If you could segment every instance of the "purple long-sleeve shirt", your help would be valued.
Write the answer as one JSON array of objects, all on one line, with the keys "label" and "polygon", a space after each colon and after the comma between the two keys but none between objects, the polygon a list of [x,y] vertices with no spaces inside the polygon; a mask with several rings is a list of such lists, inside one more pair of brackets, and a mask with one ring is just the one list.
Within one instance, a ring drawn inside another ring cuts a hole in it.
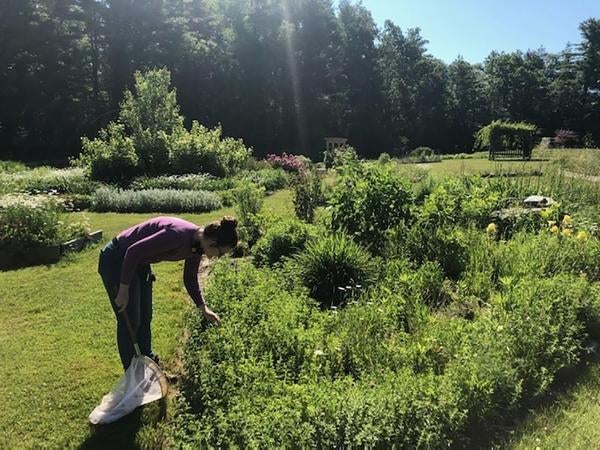
[{"label": "purple long-sleeve shirt", "polygon": [[185,288],[197,306],[205,304],[198,281],[198,274],[201,258],[201,253],[192,252],[193,237],[199,227],[192,223],[175,217],[156,217],[132,227],[120,233],[117,237],[120,248],[124,253],[120,282],[129,285],[139,264],[149,264],[164,261],[174,261],[185,260],[183,276]]}]

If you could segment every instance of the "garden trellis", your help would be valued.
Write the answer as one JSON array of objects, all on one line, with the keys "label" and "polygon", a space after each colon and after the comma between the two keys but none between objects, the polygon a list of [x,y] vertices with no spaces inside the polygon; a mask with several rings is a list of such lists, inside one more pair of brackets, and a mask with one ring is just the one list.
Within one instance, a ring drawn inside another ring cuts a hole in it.
[{"label": "garden trellis", "polygon": [[530,159],[534,145],[535,135],[537,128],[536,126],[525,122],[517,122],[495,121],[484,127],[476,134],[475,149],[489,152],[489,159],[494,160],[499,157],[510,158],[518,158],[526,160]]}]

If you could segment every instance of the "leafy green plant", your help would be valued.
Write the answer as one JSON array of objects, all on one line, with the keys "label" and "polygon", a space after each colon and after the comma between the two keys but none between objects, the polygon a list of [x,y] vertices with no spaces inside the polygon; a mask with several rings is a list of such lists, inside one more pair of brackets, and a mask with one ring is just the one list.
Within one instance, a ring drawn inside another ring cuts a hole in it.
[{"label": "leafy green plant", "polygon": [[305,286],[309,289],[311,296],[325,306],[336,306],[349,298],[352,294],[365,288],[372,282],[375,277],[373,261],[367,252],[345,235],[339,234],[322,236],[308,243],[305,250],[295,258],[299,274]]},{"label": "leafy green plant", "polygon": [[430,157],[435,155],[436,153],[434,150],[428,147],[424,146],[420,147],[418,147],[413,150],[409,153],[409,156],[414,157]]},{"label": "leafy green plant", "polygon": [[124,124],[129,135],[132,139],[139,159],[141,173],[158,174],[167,172],[169,167],[169,151],[168,144],[170,137],[175,131],[183,128],[183,117],[180,113],[175,90],[170,88],[171,80],[170,72],[166,68],[150,70],[144,73],[137,71],[134,75],[135,82],[133,92],[126,89],[119,116],[120,123]]},{"label": "leafy green plant", "polygon": [[5,161],[0,161],[0,173],[12,173],[26,171],[27,167],[24,163],[16,161],[9,161],[3,160]]},{"label": "leafy green plant", "polygon": [[268,229],[255,245],[252,250],[254,261],[257,265],[262,266],[267,265],[272,266],[279,262],[285,257],[289,257],[303,250],[311,236],[311,227],[301,221],[290,219],[282,222],[278,222]]},{"label": "leafy green plant", "polygon": [[294,190],[293,202],[296,215],[299,219],[309,223],[313,223],[316,208],[324,203],[324,197],[321,177],[314,171],[301,171],[295,179],[293,184]]},{"label": "leafy green plant", "polygon": [[79,219],[69,218],[64,212],[62,205],[50,197],[43,197],[39,199],[24,196],[14,199],[8,204],[3,204],[0,208],[0,248],[20,250],[56,245],[71,239],[88,235],[90,231],[89,223],[85,217]]},{"label": "leafy green plant", "polygon": [[47,202],[45,205],[36,206],[32,206],[21,204],[15,204],[5,207],[0,210],[0,246],[11,249],[17,249],[41,247],[51,245],[55,245],[59,242],[61,219],[60,209],[55,205]]},{"label": "leafy green plant", "polygon": [[251,154],[251,150],[245,147],[242,140],[222,137],[222,128],[219,126],[211,130],[194,121],[189,132],[183,128],[178,129],[170,138],[168,142],[171,156],[171,165],[174,173],[183,174],[193,172],[202,172],[221,177],[232,175],[242,169]]},{"label": "leafy green plant", "polygon": [[83,136],[82,141],[83,152],[75,163],[87,167],[91,179],[126,186],[139,172],[138,164],[139,158],[135,149],[133,139],[126,136],[124,124],[110,123],[106,129],[100,130],[98,138],[91,140]]},{"label": "leafy green plant", "polygon": [[329,203],[331,210],[331,225],[334,230],[343,230],[365,245],[370,245],[376,248],[384,241],[387,230],[401,223],[411,220],[412,192],[405,178],[397,174],[390,168],[383,166],[376,166],[368,167],[363,165],[344,174],[337,184]]},{"label": "leafy green plant", "polygon": [[488,184],[485,180],[477,177],[453,177],[437,185],[425,200],[419,212],[420,219],[433,227],[443,227],[449,225],[467,225],[474,224],[480,226],[488,225],[490,215],[494,210],[499,209],[502,205],[503,194],[492,185]]},{"label": "leafy green plant", "polygon": [[239,227],[241,238],[251,247],[255,244],[262,234],[263,219],[260,215],[264,201],[264,188],[261,188],[250,182],[245,182],[236,188],[233,193],[236,215],[239,221]]},{"label": "leafy green plant", "polygon": [[154,69],[144,73],[136,72],[134,91],[126,91],[119,115],[119,121],[109,123],[106,129],[100,130],[98,138],[91,140],[86,137],[82,138],[83,151],[75,163],[89,168],[93,179],[127,186],[134,177],[141,173],[156,175],[168,173],[185,174],[200,172],[220,176],[229,176],[237,172],[244,166],[251,154],[251,149],[246,148],[241,140],[222,137],[222,130],[220,126],[210,130],[194,121],[189,132],[184,126],[177,103],[175,90],[170,90],[170,72],[166,69]]},{"label": "leafy green plant", "polygon": [[272,192],[287,187],[291,179],[290,175],[283,169],[279,168],[262,168],[264,169],[243,171],[238,174],[234,180],[249,181],[259,186],[264,188],[266,192]]},{"label": "leafy green plant", "polygon": [[98,184],[90,180],[83,169],[79,168],[63,169],[57,169],[49,167],[39,167],[33,169],[16,172],[0,172],[0,192],[8,193],[13,192],[25,192],[35,194],[43,193],[78,194],[89,194],[94,191]]}]

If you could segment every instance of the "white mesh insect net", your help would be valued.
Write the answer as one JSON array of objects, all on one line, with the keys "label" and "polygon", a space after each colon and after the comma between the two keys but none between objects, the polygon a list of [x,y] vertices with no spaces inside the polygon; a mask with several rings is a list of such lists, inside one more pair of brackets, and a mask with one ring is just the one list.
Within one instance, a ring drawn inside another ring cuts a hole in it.
[{"label": "white mesh insect net", "polygon": [[168,386],[165,375],[154,361],[146,356],[140,355],[133,358],[131,364],[112,391],[103,397],[101,403],[91,412],[89,419],[92,424],[107,424],[115,421],[127,415],[140,406],[162,398],[167,394]]}]

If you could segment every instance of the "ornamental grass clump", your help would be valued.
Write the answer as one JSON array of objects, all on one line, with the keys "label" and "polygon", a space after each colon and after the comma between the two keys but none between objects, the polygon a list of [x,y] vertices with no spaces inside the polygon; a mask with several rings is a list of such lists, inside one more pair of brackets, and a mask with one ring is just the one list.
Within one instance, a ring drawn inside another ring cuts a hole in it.
[{"label": "ornamental grass clump", "polygon": [[309,243],[304,251],[295,258],[297,268],[304,285],[309,289],[310,295],[325,307],[338,306],[353,295],[369,286],[375,277],[375,266],[369,253],[345,235],[340,233],[333,235],[327,235],[317,238]]}]

